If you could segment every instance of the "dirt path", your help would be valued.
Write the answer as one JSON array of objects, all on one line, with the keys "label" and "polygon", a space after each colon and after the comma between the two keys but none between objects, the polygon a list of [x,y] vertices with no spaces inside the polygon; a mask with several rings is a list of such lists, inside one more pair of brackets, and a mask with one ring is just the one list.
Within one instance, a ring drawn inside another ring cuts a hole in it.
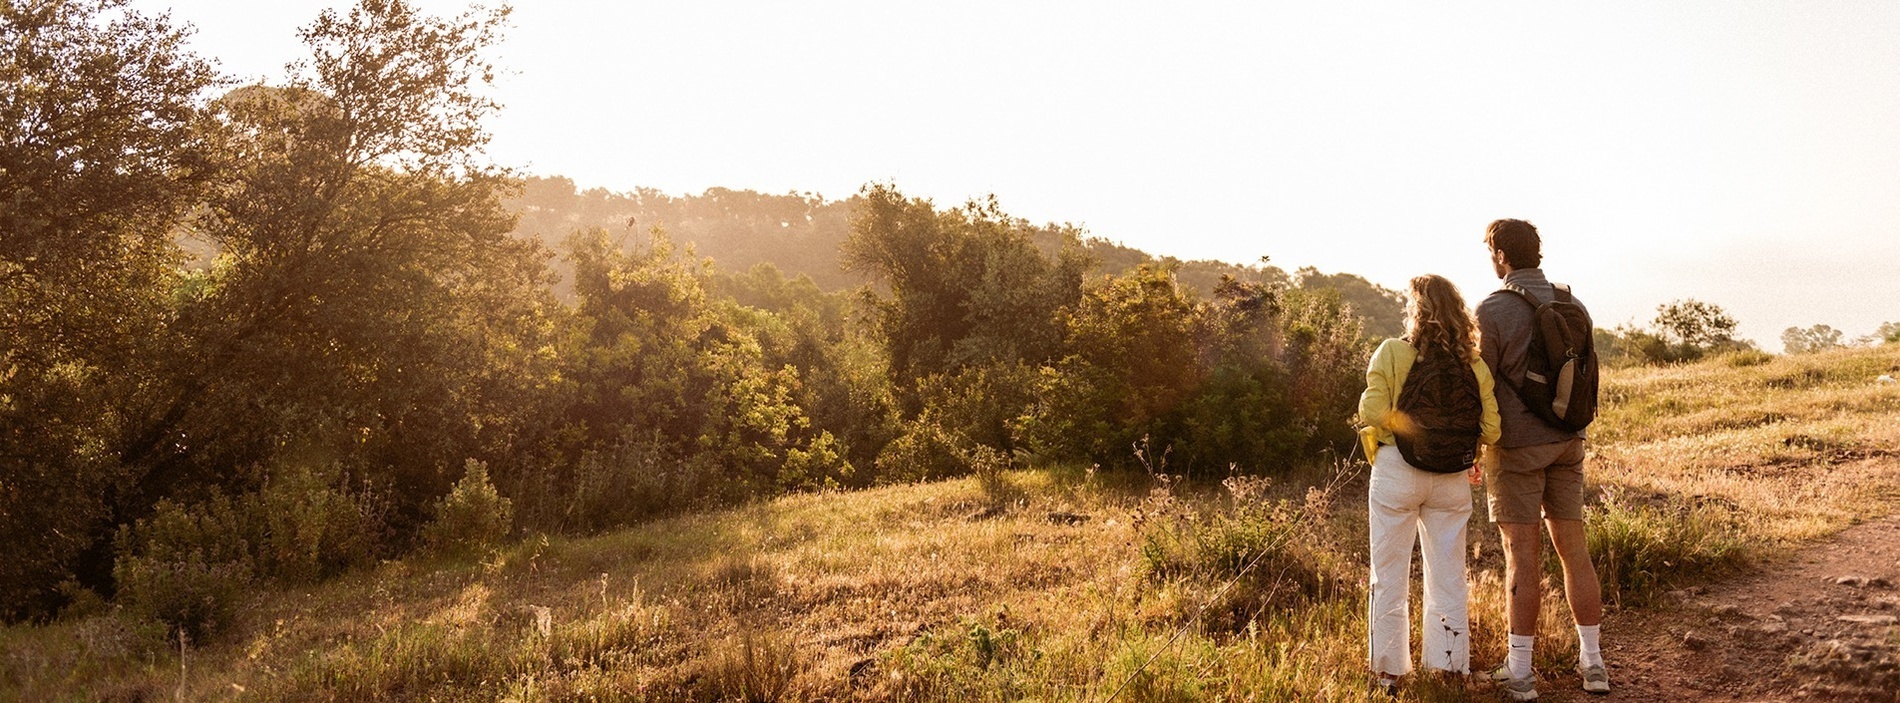
[{"label": "dirt path", "polygon": [[[1612,614],[1603,629],[1616,692],[1595,701],[1900,701],[1900,528],[1900,515],[1855,526],[1787,561],[1765,566],[1753,573],[1670,595],[1673,604]],[[1547,699],[1565,701],[1585,700],[1585,695],[1566,690]],[[1549,689],[1568,680],[1547,682]]]}]

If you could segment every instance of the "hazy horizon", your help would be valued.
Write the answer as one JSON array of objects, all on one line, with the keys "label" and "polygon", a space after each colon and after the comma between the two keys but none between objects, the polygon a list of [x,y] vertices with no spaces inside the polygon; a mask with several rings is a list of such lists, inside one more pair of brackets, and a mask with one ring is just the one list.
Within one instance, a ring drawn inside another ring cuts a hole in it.
[{"label": "hazy horizon", "polygon": [[[1900,72],[1900,6],[1867,2],[1812,7],[1762,2],[1683,6],[1622,3],[1575,8],[1490,3],[1424,7],[1386,3],[1288,7],[969,3],[956,10],[829,2],[812,4],[546,4],[517,6],[496,62],[503,68],[491,154],[501,163],[599,188],[694,193],[716,187],[846,198],[868,181],[886,181],[945,206],[993,193],[1010,213],[1035,221],[1077,222],[1094,235],[1161,255],[1274,265],[1356,273],[1390,288],[1423,271],[1448,275],[1474,301],[1496,285],[1480,242],[1483,224],[1500,216],[1530,219],[1545,233],[1548,275],[1573,284],[1604,327],[1649,321],[1659,303],[1692,297],[1722,306],[1741,322],[1740,334],[1778,352],[1782,328],[1826,323],[1855,338],[1899,314],[1900,279],[1888,272],[1900,252]],[[207,0],[135,2],[199,27],[191,46],[240,79],[279,80],[282,64],[303,55],[294,32],[332,2],[304,0],[259,7]],[[430,12],[457,13],[457,2],[418,2]]]}]

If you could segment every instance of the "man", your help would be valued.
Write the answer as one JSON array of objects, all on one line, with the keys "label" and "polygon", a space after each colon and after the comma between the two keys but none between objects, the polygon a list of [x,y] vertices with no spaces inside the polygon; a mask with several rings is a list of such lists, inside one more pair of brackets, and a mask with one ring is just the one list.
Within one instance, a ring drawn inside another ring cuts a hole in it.
[{"label": "man", "polygon": [[[1506,663],[1491,675],[1514,700],[1525,701],[1537,698],[1531,659],[1541,600],[1541,520],[1547,527],[1564,572],[1564,588],[1579,638],[1579,666],[1585,692],[1609,693],[1609,682],[1597,642],[1602,610],[1599,581],[1586,547],[1582,510],[1583,490],[1584,433],[1555,427],[1530,410],[1521,395],[1533,333],[1535,308],[1519,294],[1500,289],[1477,306],[1481,357],[1501,380],[1496,393],[1502,434],[1491,455],[1486,458],[1489,515],[1500,531],[1506,556],[1505,583],[1508,607],[1509,647]],[[1520,288],[1540,303],[1551,301],[1556,292],[1541,270],[1541,242],[1535,227],[1525,220],[1505,219],[1490,223],[1485,234],[1495,272],[1507,287]]]}]

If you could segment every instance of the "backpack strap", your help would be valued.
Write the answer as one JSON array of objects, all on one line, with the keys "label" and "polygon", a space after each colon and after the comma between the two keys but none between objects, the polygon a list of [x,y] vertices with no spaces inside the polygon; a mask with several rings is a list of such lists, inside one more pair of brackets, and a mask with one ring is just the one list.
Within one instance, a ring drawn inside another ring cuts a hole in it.
[{"label": "backpack strap", "polygon": [[1529,291],[1518,285],[1513,283],[1505,283],[1499,292],[1508,292],[1513,293],[1518,297],[1526,302],[1532,308],[1533,312],[1543,305]]},{"label": "backpack strap", "polygon": [[[1537,310],[1543,305],[1527,290],[1521,286],[1514,283],[1505,283],[1499,291],[1511,293],[1528,304],[1531,309],[1533,320],[1533,328]],[[1495,378],[1502,381],[1501,385],[1508,388],[1521,398],[1523,397],[1522,381],[1515,381],[1499,370]],[[1535,335],[1534,329],[1529,334]],[[1563,289],[1566,294],[1567,289]]]},{"label": "backpack strap", "polygon": [[[1514,283],[1507,283],[1499,290],[1512,292],[1529,304],[1534,310],[1541,307],[1543,303],[1537,300],[1528,290]],[[1570,287],[1565,284],[1552,283],[1553,295],[1553,302],[1563,302],[1568,303],[1574,300]]]}]

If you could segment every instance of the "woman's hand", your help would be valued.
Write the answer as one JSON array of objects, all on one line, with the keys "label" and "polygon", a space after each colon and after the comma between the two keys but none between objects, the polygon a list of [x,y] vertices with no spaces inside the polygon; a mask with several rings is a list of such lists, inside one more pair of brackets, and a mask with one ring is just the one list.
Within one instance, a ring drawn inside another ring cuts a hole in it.
[{"label": "woman's hand", "polygon": [[1483,471],[1480,463],[1474,463],[1467,472],[1468,483],[1473,486],[1478,486],[1483,484]]}]

